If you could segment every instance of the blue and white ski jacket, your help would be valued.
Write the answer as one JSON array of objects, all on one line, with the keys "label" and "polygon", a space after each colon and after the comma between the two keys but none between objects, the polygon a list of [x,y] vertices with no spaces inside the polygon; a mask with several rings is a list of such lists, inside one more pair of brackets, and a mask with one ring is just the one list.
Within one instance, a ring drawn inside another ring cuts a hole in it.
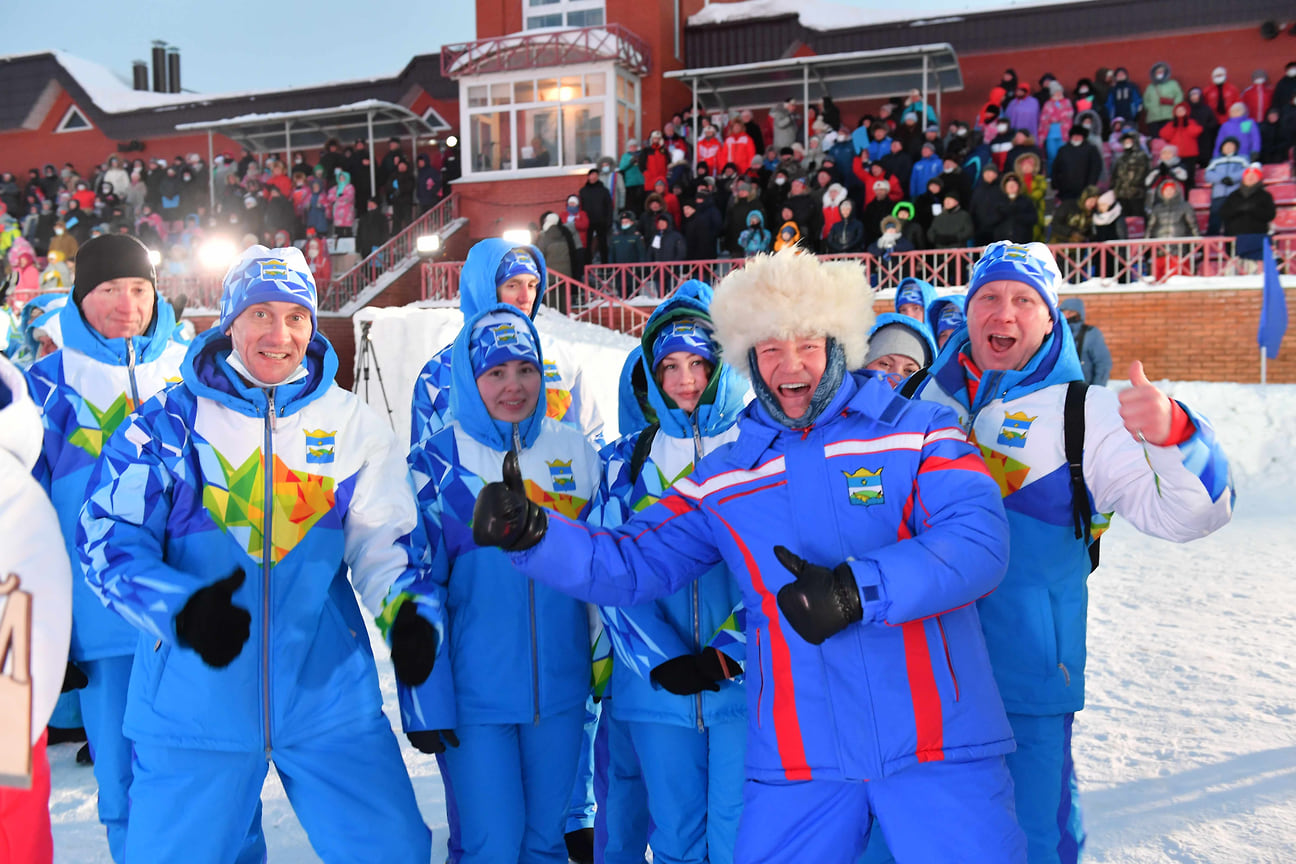
[{"label": "blue and white ski jacket", "polygon": [[[970,401],[961,354],[970,355],[967,327],[954,332],[914,397],[951,407],[998,485],[1009,520],[1012,544],[1007,575],[997,591],[977,603],[996,677],[1008,712],[1035,715],[1067,714],[1083,708],[1086,649],[1087,581],[1091,565],[1085,540],[1075,538],[1071,483],[1064,445],[1063,417],[1067,383],[1083,378],[1069,326],[1059,315],[1051,333],[1023,371],[983,371],[975,399]],[[1091,533],[1100,537],[1113,511],[1131,521],[1140,531],[1182,542],[1208,534],[1229,521],[1234,494],[1227,461],[1207,420],[1184,406],[1197,431],[1182,445],[1163,447],[1141,444],[1124,427],[1116,394],[1103,387],[1089,387],[1086,398],[1083,473],[1094,516]]]},{"label": "blue and white ski jacket", "polygon": [[[247,752],[292,744],[382,711],[377,672],[356,591],[385,634],[401,603],[415,602],[421,615],[443,634],[442,593],[427,577],[428,556],[401,447],[386,422],[356,397],[333,384],[338,360],[327,340],[317,334],[306,349],[306,377],[269,389],[249,385],[229,366],[230,338],[213,329],[195,339],[183,363],[183,381],[147,402],[107,441],[90,481],[77,542],[88,582],[110,607],[143,631],[136,650],[124,726],[129,738],[175,747]],[[247,577],[231,600],[251,613],[251,637],[231,665],[216,670],[176,639],[174,619],[195,591],[228,576],[240,567]]]},{"label": "blue and white ski jacket", "polygon": [[[602,481],[598,454],[579,431],[545,416],[543,393],[530,419],[516,426],[491,419],[473,379],[469,350],[472,326],[491,311],[517,311],[503,304],[492,304],[468,320],[451,348],[453,382],[448,398],[454,419],[434,435],[417,443],[408,455],[422,520],[433,551],[432,578],[447,588],[448,649],[426,684],[400,697],[404,730],[452,729],[459,725],[531,723],[584,704],[591,687],[591,607],[520,573],[500,549],[476,547],[472,537],[472,514],[477,495],[487,483],[501,480],[503,458],[509,449],[517,449],[528,498],[574,518],[585,517]],[[534,331],[533,323],[517,314]]]},{"label": "blue and white ski jacket", "polygon": [[[599,529],[560,515],[551,516],[547,536],[533,548],[511,556],[528,575],[597,603],[630,607],[675,592],[723,560],[739,582],[746,612],[748,722],[747,777],[762,781],[859,780],[887,776],[919,762],[972,760],[1013,750],[1012,734],[993,680],[974,602],[999,584],[1007,558],[1007,527],[997,489],[948,411],[904,400],[880,381],[849,375],[816,424],[806,430],[787,430],[755,401],[742,413],[739,438],[709,454],[663,498],[616,529]],[[832,567],[849,560],[864,603],[863,619],[816,647],[792,631],[776,604],[777,591],[794,578],[776,559],[772,547],[782,544],[812,563]]]},{"label": "blue and white ski jacket", "polygon": [[[618,719],[704,728],[710,724],[743,719],[747,711],[741,680],[722,681],[719,691],[685,696],[669,693],[650,679],[651,669],[670,659],[711,647],[742,663],[746,659],[745,618],[739,586],[724,563],[717,563],[687,586],[666,597],[629,608],[603,607],[602,614],[616,652],[611,682],[612,707]],[[609,494],[596,509],[592,520],[610,528],[661,499],[675,481],[693,474],[694,463],[721,445],[738,437],[738,418],[744,407],[745,384],[727,363],[716,364],[702,402],[691,415],[668,403],[654,377],[647,373],[648,398],[660,426],[637,478],[630,474],[639,432],[626,435],[603,450]],[[645,371],[655,364],[651,346],[663,327],[680,318],[709,318],[711,287],[690,279],[656,309],[645,327],[641,350]]]},{"label": "blue and white ski jacket", "polygon": [[[579,365],[555,340],[546,340],[543,345],[547,416],[581,430],[596,446],[602,446],[603,421]],[[426,363],[415,381],[411,412],[411,446],[443,428],[451,418],[449,394],[454,378],[450,368],[452,346],[446,346]],[[461,308],[465,321],[475,320],[481,312],[498,304],[495,275],[502,260],[517,244],[496,238],[479,241],[472,247],[462,268],[459,287]],[[528,245],[528,249],[538,264],[540,274],[538,290],[530,316],[534,320],[541,307],[547,283],[547,273],[543,255],[537,247]]]},{"label": "blue and white ski jacket", "polygon": [[42,453],[35,474],[49,494],[57,514],[73,572],[73,633],[70,655],[73,660],[93,660],[133,654],[139,637],[138,630],[115,612],[109,610],[86,583],[76,548],[77,526],[90,475],[106,441],[136,408],[170,384],[179,381],[185,349],[171,340],[175,324],[172,306],[160,299],[155,303],[154,320],[145,334],[131,338],[106,339],[86,323],[77,304],[69,302],[58,311],[65,347],[36,362],[29,370],[33,399],[42,407],[45,432]]}]

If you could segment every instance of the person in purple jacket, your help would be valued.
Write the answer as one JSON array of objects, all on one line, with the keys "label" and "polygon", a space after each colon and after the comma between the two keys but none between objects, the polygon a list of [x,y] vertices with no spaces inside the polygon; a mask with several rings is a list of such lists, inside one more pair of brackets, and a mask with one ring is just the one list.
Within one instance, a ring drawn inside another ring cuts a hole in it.
[{"label": "person in purple jacket", "polygon": [[522,574],[591,602],[626,607],[671,594],[723,561],[738,583],[745,608],[748,723],[743,806],[734,862],[856,862],[877,826],[900,861],[1026,861],[1004,755],[1015,747],[988,660],[975,603],[999,584],[1007,561],[1007,524],[998,489],[951,412],[899,397],[882,381],[854,375],[866,356],[873,299],[860,266],[788,251],[755,257],[720,283],[711,310],[721,354],[751,380],[757,398],[739,415],[737,439],[712,451],[658,500],[616,529],[599,529],[528,502],[509,453],[502,480],[483,488],[472,516],[475,542],[505,548]]}]

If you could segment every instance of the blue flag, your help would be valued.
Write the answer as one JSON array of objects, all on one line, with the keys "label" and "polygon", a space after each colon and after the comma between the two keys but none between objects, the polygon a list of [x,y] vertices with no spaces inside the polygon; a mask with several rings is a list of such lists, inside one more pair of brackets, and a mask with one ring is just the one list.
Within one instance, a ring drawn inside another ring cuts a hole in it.
[{"label": "blue flag", "polygon": [[1257,336],[1258,345],[1265,350],[1268,359],[1276,359],[1288,324],[1288,315],[1285,296],[1281,283],[1270,239],[1267,236],[1264,240],[1264,279],[1260,320]]}]

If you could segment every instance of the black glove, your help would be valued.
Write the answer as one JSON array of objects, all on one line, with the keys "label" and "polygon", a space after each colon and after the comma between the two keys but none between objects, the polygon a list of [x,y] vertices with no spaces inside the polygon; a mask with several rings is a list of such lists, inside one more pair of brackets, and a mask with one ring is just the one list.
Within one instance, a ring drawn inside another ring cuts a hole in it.
[{"label": "black glove", "polygon": [[477,497],[473,515],[473,540],[480,547],[501,547],[510,551],[521,551],[532,547],[542,539],[547,529],[547,512],[526,497],[516,451],[509,451],[503,462],[503,482],[488,483]]},{"label": "black glove", "polygon": [[444,753],[447,745],[454,748],[459,748],[459,741],[453,730],[425,730],[421,731],[406,732],[406,737],[410,744],[424,754],[433,755]]},{"label": "black glove", "polygon": [[67,662],[65,670],[65,675],[60,692],[65,693],[84,688],[89,684],[88,679],[84,672],[71,662]]},{"label": "black glove", "polygon": [[780,563],[796,577],[796,581],[783,586],[777,593],[777,604],[793,629],[807,642],[817,645],[851,624],[862,620],[863,612],[858,587],[848,563],[842,563],[832,570],[809,563],[782,546],[775,546],[774,551]]},{"label": "black glove", "polygon": [[712,647],[706,647],[701,653],[682,655],[665,661],[652,669],[650,674],[653,681],[669,692],[678,695],[694,695],[705,690],[719,691],[719,682],[740,673],[741,667],[738,662]]},{"label": "black glove", "polygon": [[1226,176],[1220,180],[1220,184],[1226,187],[1230,187],[1238,183],[1232,177]]},{"label": "black glove", "polygon": [[199,654],[207,665],[217,668],[228,666],[239,654],[249,637],[251,617],[247,610],[233,605],[231,601],[232,594],[244,583],[245,575],[242,569],[236,569],[229,577],[194,592],[174,620],[178,640]]},{"label": "black glove", "polygon": [[434,627],[416,611],[415,601],[407,599],[400,607],[390,629],[391,657],[398,680],[407,686],[416,687],[424,683],[432,670],[436,654],[437,636]]}]

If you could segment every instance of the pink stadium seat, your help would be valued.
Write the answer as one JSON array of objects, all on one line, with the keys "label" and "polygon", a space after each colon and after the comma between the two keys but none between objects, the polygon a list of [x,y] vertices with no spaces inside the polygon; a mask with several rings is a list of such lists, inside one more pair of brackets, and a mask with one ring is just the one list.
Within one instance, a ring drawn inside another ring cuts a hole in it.
[{"label": "pink stadium seat", "polygon": [[1263,179],[1266,184],[1280,183],[1292,180],[1293,178],[1292,166],[1288,163],[1276,163],[1262,166]]},{"label": "pink stadium seat", "polygon": [[1188,201],[1191,206],[1199,209],[1204,208],[1209,209],[1211,198],[1211,192],[1209,186],[1203,187],[1197,187],[1190,190],[1188,196]]},{"label": "pink stadium seat", "polygon": [[1296,203],[1296,182],[1283,182],[1265,186],[1274,199],[1276,205]]},{"label": "pink stadium seat", "polygon": [[1143,239],[1145,232],[1145,220],[1143,217],[1131,216],[1126,218],[1127,235],[1129,239]]},{"label": "pink stadium seat", "polygon": [[1276,217],[1273,224],[1276,231],[1283,232],[1296,232],[1296,206],[1289,206],[1291,205],[1277,208]]},{"label": "pink stadium seat", "polygon": [[1209,188],[1209,184],[1206,179],[1206,171],[1205,167],[1197,167],[1194,177],[1194,183],[1196,187],[1204,187]]},{"label": "pink stadium seat", "polygon": [[1202,235],[1206,234],[1207,229],[1209,222],[1209,211],[1199,209],[1194,211],[1199,230]]},{"label": "pink stadium seat", "polygon": [[1167,142],[1157,136],[1149,141],[1149,147],[1153,165],[1155,165],[1161,151],[1165,147]]}]

